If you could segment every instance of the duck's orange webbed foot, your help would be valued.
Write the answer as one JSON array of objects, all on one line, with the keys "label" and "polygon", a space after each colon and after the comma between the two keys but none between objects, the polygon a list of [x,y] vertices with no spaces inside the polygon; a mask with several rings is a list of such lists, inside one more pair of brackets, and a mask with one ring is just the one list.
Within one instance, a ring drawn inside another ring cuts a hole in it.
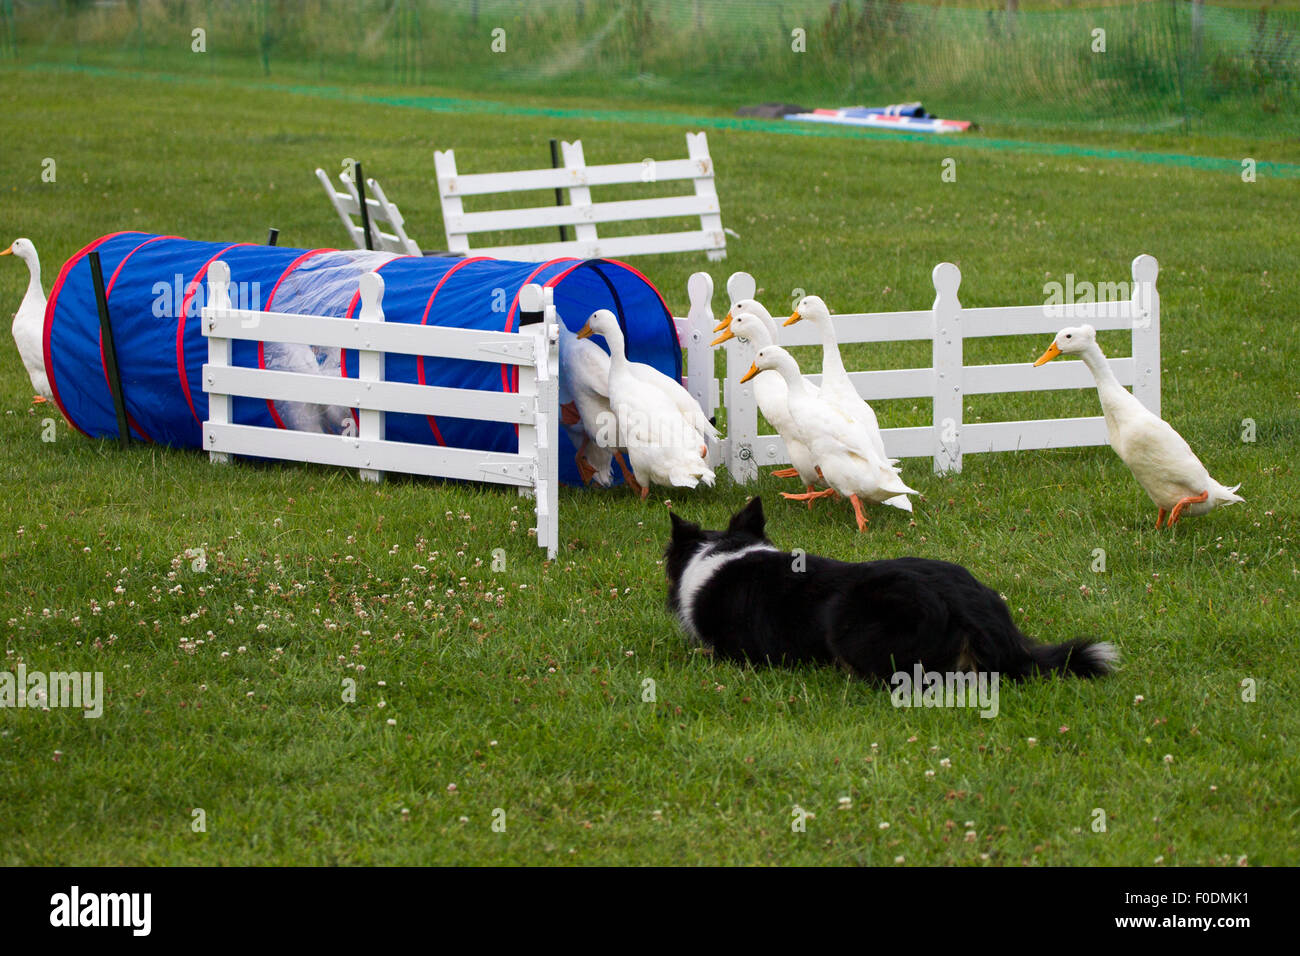
[{"label": "duck's orange webbed foot", "polygon": [[866,531],[868,522],[863,510],[858,496],[856,494],[849,496],[854,509],[859,531],[862,532]]},{"label": "duck's orange webbed foot", "polygon": [[1182,511],[1189,505],[1193,504],[1202,503],[1208,500],[1208,489],[1197,496],[1189,496],[1182,499],[1175,505],[1169,517],[1166,527],[1170,528],[1178,521]]}]

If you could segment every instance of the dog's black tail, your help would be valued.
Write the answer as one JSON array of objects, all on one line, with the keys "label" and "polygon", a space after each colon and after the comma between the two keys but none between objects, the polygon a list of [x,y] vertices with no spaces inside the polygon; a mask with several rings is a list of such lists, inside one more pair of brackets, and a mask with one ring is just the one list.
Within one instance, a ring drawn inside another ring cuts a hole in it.
[{"label": "dog's black tail", "polygon": [[1022,636],[1022,645],[1029,659],[1026,667],[1019,676],[1047,675],[1053,673],[1088,678],[1105,676],[1113,671],[1119,659],[1119,652],[1111,642],[1092,642],[1082,639],[1076,639],[1053,645],[1035,643]]}]

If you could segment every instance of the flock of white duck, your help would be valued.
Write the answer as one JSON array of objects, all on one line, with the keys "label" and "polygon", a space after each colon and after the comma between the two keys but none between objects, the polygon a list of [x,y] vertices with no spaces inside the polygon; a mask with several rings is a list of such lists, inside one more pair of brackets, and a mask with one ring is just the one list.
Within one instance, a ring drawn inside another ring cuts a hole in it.
[{"label": "flock of white duck", "polygon": [[[715,330],[714,346],[735,338],[754,349],[753,363],[741,382],[753,381],[755,399],[764,416],[784,440],[793,467],[772,472],[778,477],[798,477],[805,491],[783,496],[808,503],[832,495],[849,499],[861,531],[867,526],[863,502],[912,511],[911,495],[919,494],[902,480],[897,460],[887,457],[876,415],[851,382],[841,357],[830,312],[821,298],[807,295],[784,324],[807,320],[817,326],[822,342],[822,375],[820,388],[805,380],[795,359],[777,343],[780,333],[771,313],[753,298],[738,300]],[[647,365],[629,360],[622,328],[613,312],[599,309],[576,334],[561,324],[560,342],[562,419],[578,450],[576,460],[584,481],[608,487],[612,482],[612,465],[617,463],[627,483],[645,499],[652,485],[693,488],[716,479],[706,461],[719,434],[681,383]],[[1175,525],[1182,515],[1199,515],[1245,499],[1213,479],[1184,439],[1119,384],[1098,345],[1092,326],[1064,328],[1034,365],[1041,365],[1062,354],[1079,354],[1095,377],[1110,443],[1158,508],[1156,527]],[[23,259],[29,270],[28,286],[12,324],[13,338],[39,403],[53,398],[44,364],[43,341],[46,301],[36,248],[21,237],[0,253]],[[305,430],[324,430],[333,419],[329,409],[313,409],[321,420],[296,423]],[[592,335],[604,337],[608,352],[591,340]]]}]

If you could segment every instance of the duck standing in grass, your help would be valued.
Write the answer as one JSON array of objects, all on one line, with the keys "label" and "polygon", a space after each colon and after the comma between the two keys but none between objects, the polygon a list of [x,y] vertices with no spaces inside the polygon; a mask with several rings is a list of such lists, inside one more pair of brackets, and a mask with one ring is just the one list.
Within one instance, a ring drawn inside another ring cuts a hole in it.
[{"label": "duck standing in grass", "polygon": [[[748,313],[757,318],[767,332],[767,341],[755,344],[755,351],[767,344],[778,344],[779,338],[778,326],[770,312],[756,299],[749,297],[735,300],[725,317],[714,328],[714,333],[725,333],[720,338],[713,340],[715,345],[730,338],[725,334],[730,328],[736,315]],[[792,467],[771,470],[771,476],[780,478],[793,477],[806,478],[805,473],[800,471],[792,450]],[[807,387],[815,394],[819,391],[816,386],[806,382]],[[779,381],[779,377],[775,372],[766,377]],[[764,414],[775,427],[775,422],[765,411]],[[786,446],[789,450],[789,440]]]},{"label": "duck standing in grass", "polygon": [[[778,370],[761,371],[753,381],[754,397],[763,416],[777,431],[784,442],[793,467],[789,469],[773,470],[772,475],[778,477],[800,477],[809,496],[822,481],[810,450],[803,442],[789,409],[787,385]],[[766,322],[753,312],[743,311],[743,306],[738,304],[722,326],[722,332],[710,343],[715,346],[734,338],[751,346],[755,353],[766,347],[775,344],[775,324],[769,315]],[[815,399],[818,393],[817,388],[804,380],[804,386]],[[815,497],[807,497],[807,506],[811,510]]]},{"label": "duck standing in grass", "polygon": [[53,397],[44,365],[43,332],[47,299],[42,287],[39,258],[33,244],[27,238],[17,238],[6,250],[0,251],[0,255],[14,255],[25,262],[29,271],[29,283],[25,294],[13,318],[12,332],[18,351],[36,393],[33,403],[43,403]]},{"label": "duck standing in grass", "polygon": [[[863,399],[852,382],[844,366],[830,312],[824,301],[819,296],[805,296],[798,303],[795,310],[783,325],[789,326],[807,318],[816,326],[822,339],[823,353],[821,397],[844,414],[860,423],[871,443],[877,457],[885,461],[899,478],[898,459],[888,458],[886,453],[876,414],[869,404]],[[912,511],[910,501],[905,497],[884,502],[901,510]]]},{"label": "duck standing in grass", "polygon": [[828,487],[825,491],[783,495],[786,499],[807,500],[837,493],[849,499],[853,506],[859,531],[866,531],[867,522],[861,500],[912,510],[911,501],[906,496],[917,492],[903,483],[897,471],[879,456],[862,424],[821,397],[813,397],[805,385],[797,364],[791,355],[780,346],[768,346],[758,351],[750,369],[740,381],[746,382],[766,370],[778,370],[786,384],[789,410],[799,438],[808,448]]},{"label": "duck standing in grass", "polygon": [[[700,424],[715,438],[717,434],[689,394],[679,384],[651,367],[630,361],[625,353],[625,338],[615,316],[609,310],[597,310],[577,334],[580,340],[597,333],[605,338],[610,350],[610,368],[608,378],[608,400],[617,422],[617,444],[627,449],[631,469],[643,499],[648,496],[650,483],[695,488],[701,481],[712,486],[716,477],[707,464],[708,446]],[[682,394],[690,407],[683,407]]]},{"label": "duck standing in grass", "polygon": [[1168,512],[1167,527],[1172,527],[1182,514],[1201,515],[1219,506],[1245,501],[1236,492],[1240,485],[1228,488],[1214,480],[1183,438],[1167,423],[1147,408],[1119,383],[1097,343],[1095,330],[1090,324],[1062,329],[1034,366],[1040,366],[1062,354],[1079,354],[1094,376],[1111,446],[1132,472],[1158,509],[1156,525],[1157,530]]}]

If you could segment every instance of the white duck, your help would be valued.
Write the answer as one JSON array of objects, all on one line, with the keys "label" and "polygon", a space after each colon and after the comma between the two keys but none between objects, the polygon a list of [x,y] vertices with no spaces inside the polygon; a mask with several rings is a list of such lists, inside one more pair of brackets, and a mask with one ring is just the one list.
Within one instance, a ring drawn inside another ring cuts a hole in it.
[{"label": "white duck", "polygon": [[[822,481],[810,450],[801,439],[789,409],[786,383],[777,370],[760,371],[753,381],[754,396],[761,412],[782,437],[794,468],[772,471],[773,476],[784,477],[799,476],[809,494]],[[729,314],[724,330],[711,344],[716,346],[734,338],[750,345],[755,352],[774,344],[775,322],[769,317],[766,323],[756,314],[743,310],[743,305],[737,304]],[[804,380],[804,387],[815,398],[819,389]],[[806,503],[811,510],[814,499],[809,497]]]},{"label": "white duck", "polygon": [[[731,326],[734,316],[742,312],[747,312],[757,317],[769,333],[769,341],[763,344],[777,344],[779,337],[778,327],[770,312],[757,300],[751,296],[734,300],[726,316],[714,328],[714,333],[723,332]],[[770,474],[774,477],[804,477],[797,467],[771,470]],[[737,276],[743,274],[733,274],[728,283],[728,292],[733,293],[736,289],[741,288],[752,291],[752,279],[742,283],[736,283]],[[805,381],[806,386],[816,394],[819,390],[814,384]],[[765,377],[771,379],[779,379],[778,375],[773,373]],[[713,342],[726,341],[725,336]],[[763,346],[757,344],[755,351]]]},{"label": "white duck", "polygon": [[860,421],[867,428],[873,445],[881,458],[886,458],[884,446],[875,412],[856,390],[844,366],[829,309],[819,296],[806,296],[798,302],[795,310],[783,325],[788,326],[808,318],[817,328],[822,340],[823,356],[821,390],[825,400],[851,417]]},{"label": "white duck", "polygon": [[1240,485],[1228,488],[1214,480],[1183,438],[1167,423],[1148,409],[1119,383],[1097,343],[1095,329],[1089,325],[1061,329],[1053,342],[1034,365],[1039,366],[1062,354],[1079,354],[1094,376],[1106,424],[1109,443],[1132,472],[1158,509],[1156,529],[1169,512],[1167,527],[1172,527],[1183,513],[1199,516],[1219,506],[1245,501],[1236,492]]},{"label": "white duck", "polygon": [[715,326],[714,332],[720,332],[729,327],[734,316],[742,312],[748,312],[758,317],[769,330],[774,342],[779,338],[777,325],[769,310],[756,299],[751,297],[734,301],[724,319]]},{"label": "white duck", "polygon": [[[315,433],[342,433],[352,415],[347,407],[306,402],[276,400],[273,405],[287,429]],[[268,343],[264,347],[265,368],[273,370],[308,374],[337,376],[341,373],[338,365],[331,367],[328,360],[323,364],[312,346],[295,343]]]},{"label": "white duck", "polygon": [[44,363],[43,344],[44,321],[47,299],[42,287],[39,258],[33,244],[27,238],[18,238],[8,247],[0,255],[14,255],[26,262],[29,272],[29,280],[27,290],[13,319],[12,332],[18,351],[36,393],[33,402],[43,402],[53,397]]},{"label": "white duck", "polygon": [[[680,382],[647,364],[629,360],[628,365],[631,372],[640,380],[661,390],[678,410],[686,422],[703,436],[709,442],[716,442],[720,437],[718,431],[705,415],[701,407]],[[601,315],[605,323],[611,323],[622,334],[617,317],[610,310],[599,310],[592,316]],[[612,350],[613,343],[609,342]]]},{"label": "white duck", "polygon": [[562,418],[576,449],[575,461],[584,482],[594,481],[603,488],[612,485],[612,462],[617,461],[629,485],[639,492],[639,488],[617,447],[617,421],[610,407],[607,393],[611,357],[592,340],[580,338],[560,320],[559,324],[560,398]]},{"label": "white duck", "polygon": [[854,508],[859,530],[865,531],[867,522],[861,503],[862,498],[877,504],[901,502],[897,505],[911,511],[911,501],[905,496],[919,493],[904,484],[896,471],[878,456],[862,424],[821,397],[815,397],[808,391],[795,360],[781,347],[772,345],[759,350],[749,371],[740,381],[748,381],[764,370],[777,370],[786,383],[788,408],[800,439],[807,445],[829,488],[825,490],[798,495],[783,493],[783,497],[795,500],[805,500],[837,493],[849,498]]},{"label": "white duck", "polygon": [[597,333],[605,338],[610,350],[610,368],[608,378],[608,402],[617,420],[619,445],[626,448],[632,471],[643,499],[648,496],[650,483],[695,488],[701,480],[711,486],[715,481],[714,473],[706,464],[708,449],[704,437],[694,424],[695,416],[685,415],[669,391],[637,370],[638,363],[629,361],[625,352],[625,340],[615,315],[607,310],[597,310],[577,334],[580,340]]},{"label": "white duck", "polygon": [[[844,366],[829,309],[819,296],[805,296],[800,300],[791,316],[783,324],[789,326],[805,318],[813,322],[818,329],[822,341],[823,351],[821,397],[833,406],[860,423],[866,431],[876,455],[899,475],[898,460],[887,456],[876,413],[857,391]],[[887,501],[889,505],[908,511],[912,510],[910,503],[904,498],[897,501]]]}]

